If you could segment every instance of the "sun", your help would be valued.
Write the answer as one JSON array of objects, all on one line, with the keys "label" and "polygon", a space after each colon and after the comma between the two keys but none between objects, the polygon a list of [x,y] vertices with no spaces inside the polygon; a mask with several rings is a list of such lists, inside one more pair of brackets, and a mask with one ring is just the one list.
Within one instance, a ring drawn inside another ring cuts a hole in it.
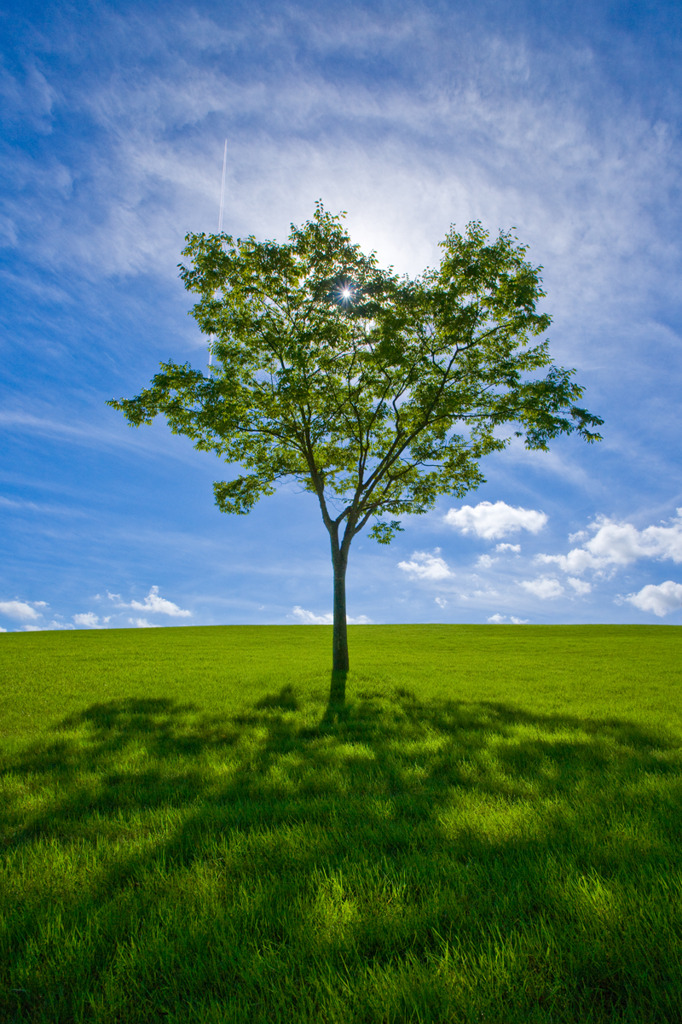
[{"label": "sun", "polygon": [[355,297],[355,290],[352,284],[347,281],[340,285],[338,292],[339,301],[343,303],[348,303],[353,301]]}]

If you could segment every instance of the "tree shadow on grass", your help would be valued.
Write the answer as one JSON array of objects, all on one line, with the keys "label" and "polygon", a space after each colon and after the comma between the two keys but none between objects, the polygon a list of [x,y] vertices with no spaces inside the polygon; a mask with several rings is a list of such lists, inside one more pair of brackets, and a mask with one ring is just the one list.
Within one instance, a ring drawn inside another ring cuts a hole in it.
[{"label": "tree shadow on grass", "polygon": [[[200,755],[227,759],[233,766],[227,788],[210,787],[212,802],[260,794],[264,780],[285,754],[296,752],[305,757],[287,773],[287,793],[302,796],[321,789],[313,776],[318,769],[336,769],[324,781],[329,797],[403,792],[414,802],[422,795],[432,817],[439,803],[467,790],[527,798],[530,784],[537,796],[566,793],[582,779],[599,789],[607,768],[617,769],[621,781],[633,780],[651,771],[661,775],[680,772],[679,760],[664,756],[680,749],[674,737],[618,718],[591,719],[559,714],[536,714],[501,702],[422,701],[409,691],[397,689],[388,700],[384,691],[365,690],[341,708],[331,700],[318,726],[304,726],[295,719],[300,704],[291,684],[256,701],[251,710],[229,716],[201,715],[197,705],[163,698],[125,699],[96,704],[64,719],[55,727],[55,734],[85,729],[85,733],[34,743],[5,759],[4,769],[16,777],[57,775],[58,800],[19,827],[9,803],[0,814],[5,846],[46,833],[88,806],[106,811],[110,799],[115,804],[125,777],[138,794],[133,803],[144,809],[170,801],[175,807],[198,802],[207,779],[193,761]],[[241,755],[235,751],[249,729],[257,726],[267,733]],[[485,768],[485,755],[494,746],[498,772]],[[539,736],[515,736],[520,726],[541,732]],[[93,773],[101,780],[95,798],[88,780]],[[369,756],[359,756],[354,748],[363,747]]]},{"label": "tree shadow on grass", "polygon": [[[39,741],[3,760],[14,781],[30,786],[38,779],[44,795],[28,813],[20,807],[18,787],[0,811],[2,845],[7,855],[22,847],[28,856],[42,841],[94,849],[100,839],[120,847],[60,909],[62,927],[76,933],[93,906],[112,906],[96,943],[83,947],[83,975],[94,979],[114,970],[112,957],[140,925],[133,912],[118,912],[150,878],[202,870],[203,865],[225,864],[225,897],[243,949],[232,954],[240,968],[193,980],[180,961],[174,965],[199,1003],[209,991],[221,999],[255,956],[253,934],[272,951],[269,970],[287,986],[284,945],[296,948],[307,922],[313,928],[320,872],[356,880],[383,871],[387,877],[410,879],[410,914],[426,922],[427,945],[436,946],[435,935],[466,935],[466,918],[459,919],[447,878],[463,870],[492,931],[509,929],[512,910],[520,920],[543,901],[562,900],[543,873],[559,850],[577,876],[596,869],[603,876],[681,864],[677,837],[682,824],[679,741],[669,734],[625,720],[536,713],[499,702],[423,701],[406,689],[387,692],[367,688],[341,708],[331,702],[317,726],[301,722],[302,700],[289,685],[235,716],[202,715],[198,706],[155,698],[98,703],[58,724],[55,740]],[[8,977],[7,988],[26,988],[21,1020],[68,1019],[76,997],[60,979],[66,969],[55,952],[50,970],[32,971],[29,950],[41,944],[41,915],[50,914],[55,895],[46,889],[24,914],[14,914],[8,931],[18,973]],[[414,928],[376,908],[314,940],[330,964],[351,960],[385,966],[414,949]],[[215,941],[211,914],[199,911],[192,940],[183,935],[175,939],[187,960]],[[505,871],[531,873],[530,893],[511,882],[498,902],[478,888],[491,870],[499,881]],[[664,809],[654,791],[645,801],[641,791],[653,777],[668,790]],[[261,892],[260,903],[233,903],[239,888]],[[157,835],[154,843],[125,841],[135,831]],[[0,1017],[10,1009],[10,996],[0,994]],[[121,986],[119,1013],[125,1017],[127,996]],[[440,907],[431,894],[440,885],[445,893]],[[292,893],[301,894],[299,910],[292,909]],[[139,986],[149,984],[140,967]]]},{"label": "tree shadow on grass", "polygon": [[267,695],[258,701],[254,706],[256,710],[272,710],[295,711],[299,709],[299,704],[292,686],[288,683],[276,694]]}]

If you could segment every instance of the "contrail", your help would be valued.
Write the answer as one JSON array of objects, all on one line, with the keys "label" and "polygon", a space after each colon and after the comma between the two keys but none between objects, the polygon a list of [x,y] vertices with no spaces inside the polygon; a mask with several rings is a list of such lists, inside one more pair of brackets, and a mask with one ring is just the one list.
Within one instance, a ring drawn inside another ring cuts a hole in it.
[{"label": "contrail", "polygon": [[[218,234],[222,233],[223,227],[224,202],[225,192],[226,169],[227,151],[227,139],[225,139],[224,146],[222,172],[220,202],[218,228]],[[209,369],[212,365],[212,360],[213,348],[212,343],[213,339],[213,335],[209,335]]]},{"label": "contrail", "polygon": [[222,170],[221,191],[219,217],[218,230],[220,234],[223,229],[224,198],[225,192],[226,169],[227,149],[227,140],[226,138],[224,144],[223,163]]}]

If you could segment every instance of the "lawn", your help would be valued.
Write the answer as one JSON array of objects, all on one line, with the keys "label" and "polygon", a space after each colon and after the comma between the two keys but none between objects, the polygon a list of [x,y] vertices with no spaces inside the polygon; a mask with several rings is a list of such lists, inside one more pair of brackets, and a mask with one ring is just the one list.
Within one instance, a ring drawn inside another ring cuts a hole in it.
[{"label": "lawn", "polygon": [[1,634],[0,641],[0,1021],[36,1024],[143,1024],[313,1024],[475,1024],[678,1024],[682,1017],[682,632],[678,627],[351,626],[346,711],[333,722],[326,716],[331,648],[329,627],[226,627]]}]

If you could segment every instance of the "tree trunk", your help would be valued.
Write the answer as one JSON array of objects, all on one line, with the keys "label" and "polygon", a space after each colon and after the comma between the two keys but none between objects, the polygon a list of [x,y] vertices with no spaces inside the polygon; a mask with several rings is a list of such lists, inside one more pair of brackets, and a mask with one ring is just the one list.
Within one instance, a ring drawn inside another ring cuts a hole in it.
[{"label": "tree trunk", "polygon": [[343,711],[345,703],[345,692],[349,663],[347,632],[346,599],[345,585],[348,551],[348,545],[345,541],[339,546],[338,531],[338,524],[332,524],[330,529],[331,549],[333,569],[333,653],[329,703],[324,719],[325,724],[332,724]]},{"label": "tree trunk", "polygon": [[349,668],[347,632],[346,597],[346,582],[347,552],[339,547],[337,538],[332,537],[333,587],[333,660],[332,671],[347,673]]}]

